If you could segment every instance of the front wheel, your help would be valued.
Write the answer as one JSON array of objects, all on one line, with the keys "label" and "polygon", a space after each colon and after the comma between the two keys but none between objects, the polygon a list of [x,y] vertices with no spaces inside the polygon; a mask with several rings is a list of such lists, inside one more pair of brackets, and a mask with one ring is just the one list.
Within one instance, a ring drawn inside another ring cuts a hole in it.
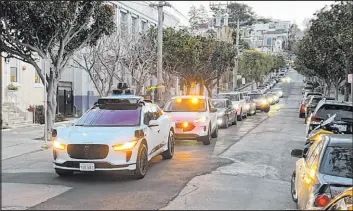
[{"label": "front wheel", "polygon": [[217,125],[215,130],[211,135],[212,138],[217,138],[218,136],[218,127]]},{"label": "front wheel", "polygon": [[209,126],[208,132],[206,137],[204,137],[202,141],[204,145],[210,145],[211,137],[211,126]]},{"label": "front wheel", "polygon": [[291,179],[291,195],[294,202],[297,202],[298,200],[297,192],[296,187],[296,172],[295,170],[292,174]]},{"label": "front wheel", "polygon": [[172,130],[169,132],[168,141],[168,150],[164,151],[162,154],[163,159],[171,159],[173,157],[174,153],[174,144],[175,146],[174,138],[174,134]]},{"label": "front wheel", "polygon": [[243,117],[242,111],[240,111],[240,113],[237,117],[238,122],[239,121],[242,121]]},{"label": "front wheel", "polygon": [[136,165],[135,176],[134,174],[135,179],[140,179],[144,178],[147,172],[148,162],[148,153],[146,144],[143,142],[142,142],[139,148]]}]

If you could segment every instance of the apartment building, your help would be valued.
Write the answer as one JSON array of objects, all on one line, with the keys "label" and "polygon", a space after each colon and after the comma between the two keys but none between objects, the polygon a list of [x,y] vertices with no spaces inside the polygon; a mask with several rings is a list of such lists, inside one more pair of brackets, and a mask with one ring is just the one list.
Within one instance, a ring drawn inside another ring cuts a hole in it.
[{"label": "apartment building", "polygon": [[250,48],[266,53],[273,54],[277,54],[282,52],[287,47],[288,43],[290,28],[290,21],[274,20],[269,21],[271,22],[265,23],[255,23],[250,27],[244,28],[245,33],[243,39],[249,43]]},{"label": "apartment building", "polygon": [[[27,111],[30,105],[43,105],[44,99],[44,87],[41,80],[34,67],[29,64],[16,59],[6,59],[0,56],[0,67],[2,84],[1,89],[2,93],[1,94],[2,105],[1,118],[3,122],[3,126],[19,126],[23,125],[32,124],[33,120],[33,113]],[[38,61],[38,65],[40,65],[40,61]]]},{"label": "apartment building", "polygon": [[[91,106],[92,106],[99,96],[97,91],[89,77],[88,73],[81,69],[72,67],[69,64],[67,68],[63,73],[58,89],[62,96],[58,103],[59,107],[58,111],[65,115],[69,115],[77,113],[80,114],[87,110]],[[148,6],[153,2],[147,1],[111,1],[109,2],[115,10],[115,18],[117,29],[123,34],[130,36],[145,31],[150,27],[157,27],[158,21],[158,12],[157,8]],[[174,27],[176,28],[180,26],[180,20],[174,13],[173,15],[170,8],[166,7],[164,9],[164,27]],[[125,73],[118,75],[134,90],[135,85],[131,75]],[[155,77],[151,77],[143,88],[143,91],[150,86],[154,86],[158,83]],[[119,81],[115,80],[113,87],[116,87]]]}]

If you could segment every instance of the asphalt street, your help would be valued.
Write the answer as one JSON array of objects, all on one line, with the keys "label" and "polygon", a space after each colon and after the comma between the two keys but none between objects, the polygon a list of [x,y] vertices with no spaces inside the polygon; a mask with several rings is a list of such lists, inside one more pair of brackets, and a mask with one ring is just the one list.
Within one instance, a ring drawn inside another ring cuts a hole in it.
[{"label": "asphalt street", "polygon": [[100,209],[205,209],[296,209],[295,205],[290,199],[290,176],[297,160],[289,156],[292,148],[302,147],[304,143],[304,125],[302,119],[298,119],[298,106],[301,98],[302,78],[295,72],[288,72],[293,82],[276,85],[284,89],[284,96],[278,104],[274,105],[269,113],[258,113],[227,129],[220,129],[218,138],[212,139],[211,145],[205,146],[201,142],[185,140],[176,142],[175,154],[173,160],[162,160],[160,156],[155,157],[149,166],[148,172],[145,178],[141,180],[135,180],[125,175],[108,173],[76,174],[72,177],[66,178],[59,178],[53,171],[51,150],[47,150],[25,154],[11,158],[2,161],[2,209],[43,209],[47,210]]}]

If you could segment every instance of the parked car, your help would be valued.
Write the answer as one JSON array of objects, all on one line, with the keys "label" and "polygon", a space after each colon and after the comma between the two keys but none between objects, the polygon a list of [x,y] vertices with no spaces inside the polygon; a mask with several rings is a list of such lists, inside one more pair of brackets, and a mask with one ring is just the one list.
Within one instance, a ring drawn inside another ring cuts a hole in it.
[{"label": "parked car", "polygon": [[296,149],[291,151],[291,156],[299,158],[297,162],[291,178],[291,194],[294,201],[297,202],[299,209],[311,209],[319,207],[325,207],[330,201],[334,197],[341,193],[347,188],[352,187],[353,181],[353,173],[352,166],[353,156],[352,139],[351,135],[322,135],[322,139],[312,144],[306,154],[303,154],[303,149]]},{"label": "parked car", "polygon": [[278,98],[277,94],[273,93],[269,93],[269,92],[264,95],[266,96],[268,101],[270,105],[272,105],[276,104]]},{"label": "parked car", "polygon": [[305,116],[307,104],[309,103],[311,96],[305,96],[307,97],[303,98],[302,102],[300,103],[299,110],[299,118],[304,118]]},{"label": "parked car", "polygon": [[306,92],[313,92],[314,91],[314,87],[310,85],[306,85],[302,90],[302,94],[304,94]]},{"label": "parked car", "polygon": [[252,116],[250,115],[255,115],[256,113],[256,103],[252,100],[248,94],[248,92],[242,92],[244,97],[246,101],[247,111],[247,115]]},{"label": "parked car", "polygon": [[211,99],[211,104],[212,102],[213,107],[217,109],[217,122],[219,126],[224,128],[228,128],[228,126],[233,124],[236,125],[237,123],[237,115],[236,111],[232,105],[232,102],[230,101],[231,100],[226,98],[224,99]]},{"label": "parked car", "polygon": [[283,92],[282,88],[276,88],[278,87],[272,89],[273,92],[277,92],[280,98],[284,97],[283,96]]},{"label": "parked car", "polygon": [[[316,208],[313,210],[353,210],[353,188],[351,187],[350,187],[330,201],[330,203],[323,208],[319,207],[320,208]],[[323,198],[322,202],[325,203],[325,198]]]},{"label": "parked car", "polygon": [[332,100],[326,100],[324,97],[318,104],[315,109],[308,118],[307,120],[306,131],[306,137],[318,124],[319,126],[320,122],[326,119],[328,115],[332,115],[335,114],[337,115],[336,120],[340,120],[343,117],[352,117],[353,115],[353,106],[351,102],[343,102]]},{"label": "parked car", "polygon": [[160,154],[166,159],[172,159],[174,152],[174,137],[175,125],[166,114],[165,115],[157,105],[150,103],[145,103],[140,97],[131,95],[116,95],[102,98],[91,108],[70,126],[59,127],[53,131],[54,136],[53,145],[53,157],[54,169],[59,176],[67,176],[71,175],[76,171],[86,172],[99,171],[132,171],[136,179],[143,179],[147,172],[148,161],[155,156]]},{"label": "parked car", "polygon": [[243,94],[239,92],[229,92],[225,93],[219,93],[217,96],[217,98],[229,98],[232,102],[233,107],[236,109],[237,113],[237,119],[238,121],[242,121],[243,118],[247,118],[247,113],[248,109],[246,105],[246,101]]},{"label": "parked car", "polygon": [[175,132],[175,139],[186,139],[197,140],[202,141],[204,145],[209,145],[211,141],[211,138],[215,138],[218,136],[217,109],[212,106],[211,99],[206,96],[195,96],[187,95],[185,96],[176,96],[171,98],[166,104],[163,111],[170,116],[176,127]]},{"label": "parked car", "polygon": [[310,99],[308,103],[307,104],[305,112],[305,123],[307,123],[307,120],[308,118],[315,109],[319,102],[324,98],[327,100],[335,100],[335,98],[322,96],[316,95],[310,95]]},{"label": "parked car", "polygon": [[266,113],[270,111],[270,105],[265,95],[260,93],[250,93],[248,94],[250,98],[251,99],[255,102],[256,106],[256,109],[259,110],[266,112]]},{"label": "parked car", "polygon": [[279,96],[278,92],[270,91],[272,92],[267,92],[266,96],[267,95],[273,96],[272,97],[273,101],[276,103],[280,102],[279,101]]}]

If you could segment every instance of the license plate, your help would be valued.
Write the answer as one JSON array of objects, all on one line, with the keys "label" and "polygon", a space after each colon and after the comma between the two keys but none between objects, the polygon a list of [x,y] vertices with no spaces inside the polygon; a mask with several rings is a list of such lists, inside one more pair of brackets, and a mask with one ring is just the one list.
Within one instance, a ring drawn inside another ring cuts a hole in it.
[{"label": "license plate", "polygon": [[345,125],[339,125],[336,124],[332,126],[335,127],[339,129],[340,131],[345,132],[347,130],[347,126]]},{"label": "license plate", "polygon": [[80,163],[80,171],[95,171],[95,167],[94,163]]}]

